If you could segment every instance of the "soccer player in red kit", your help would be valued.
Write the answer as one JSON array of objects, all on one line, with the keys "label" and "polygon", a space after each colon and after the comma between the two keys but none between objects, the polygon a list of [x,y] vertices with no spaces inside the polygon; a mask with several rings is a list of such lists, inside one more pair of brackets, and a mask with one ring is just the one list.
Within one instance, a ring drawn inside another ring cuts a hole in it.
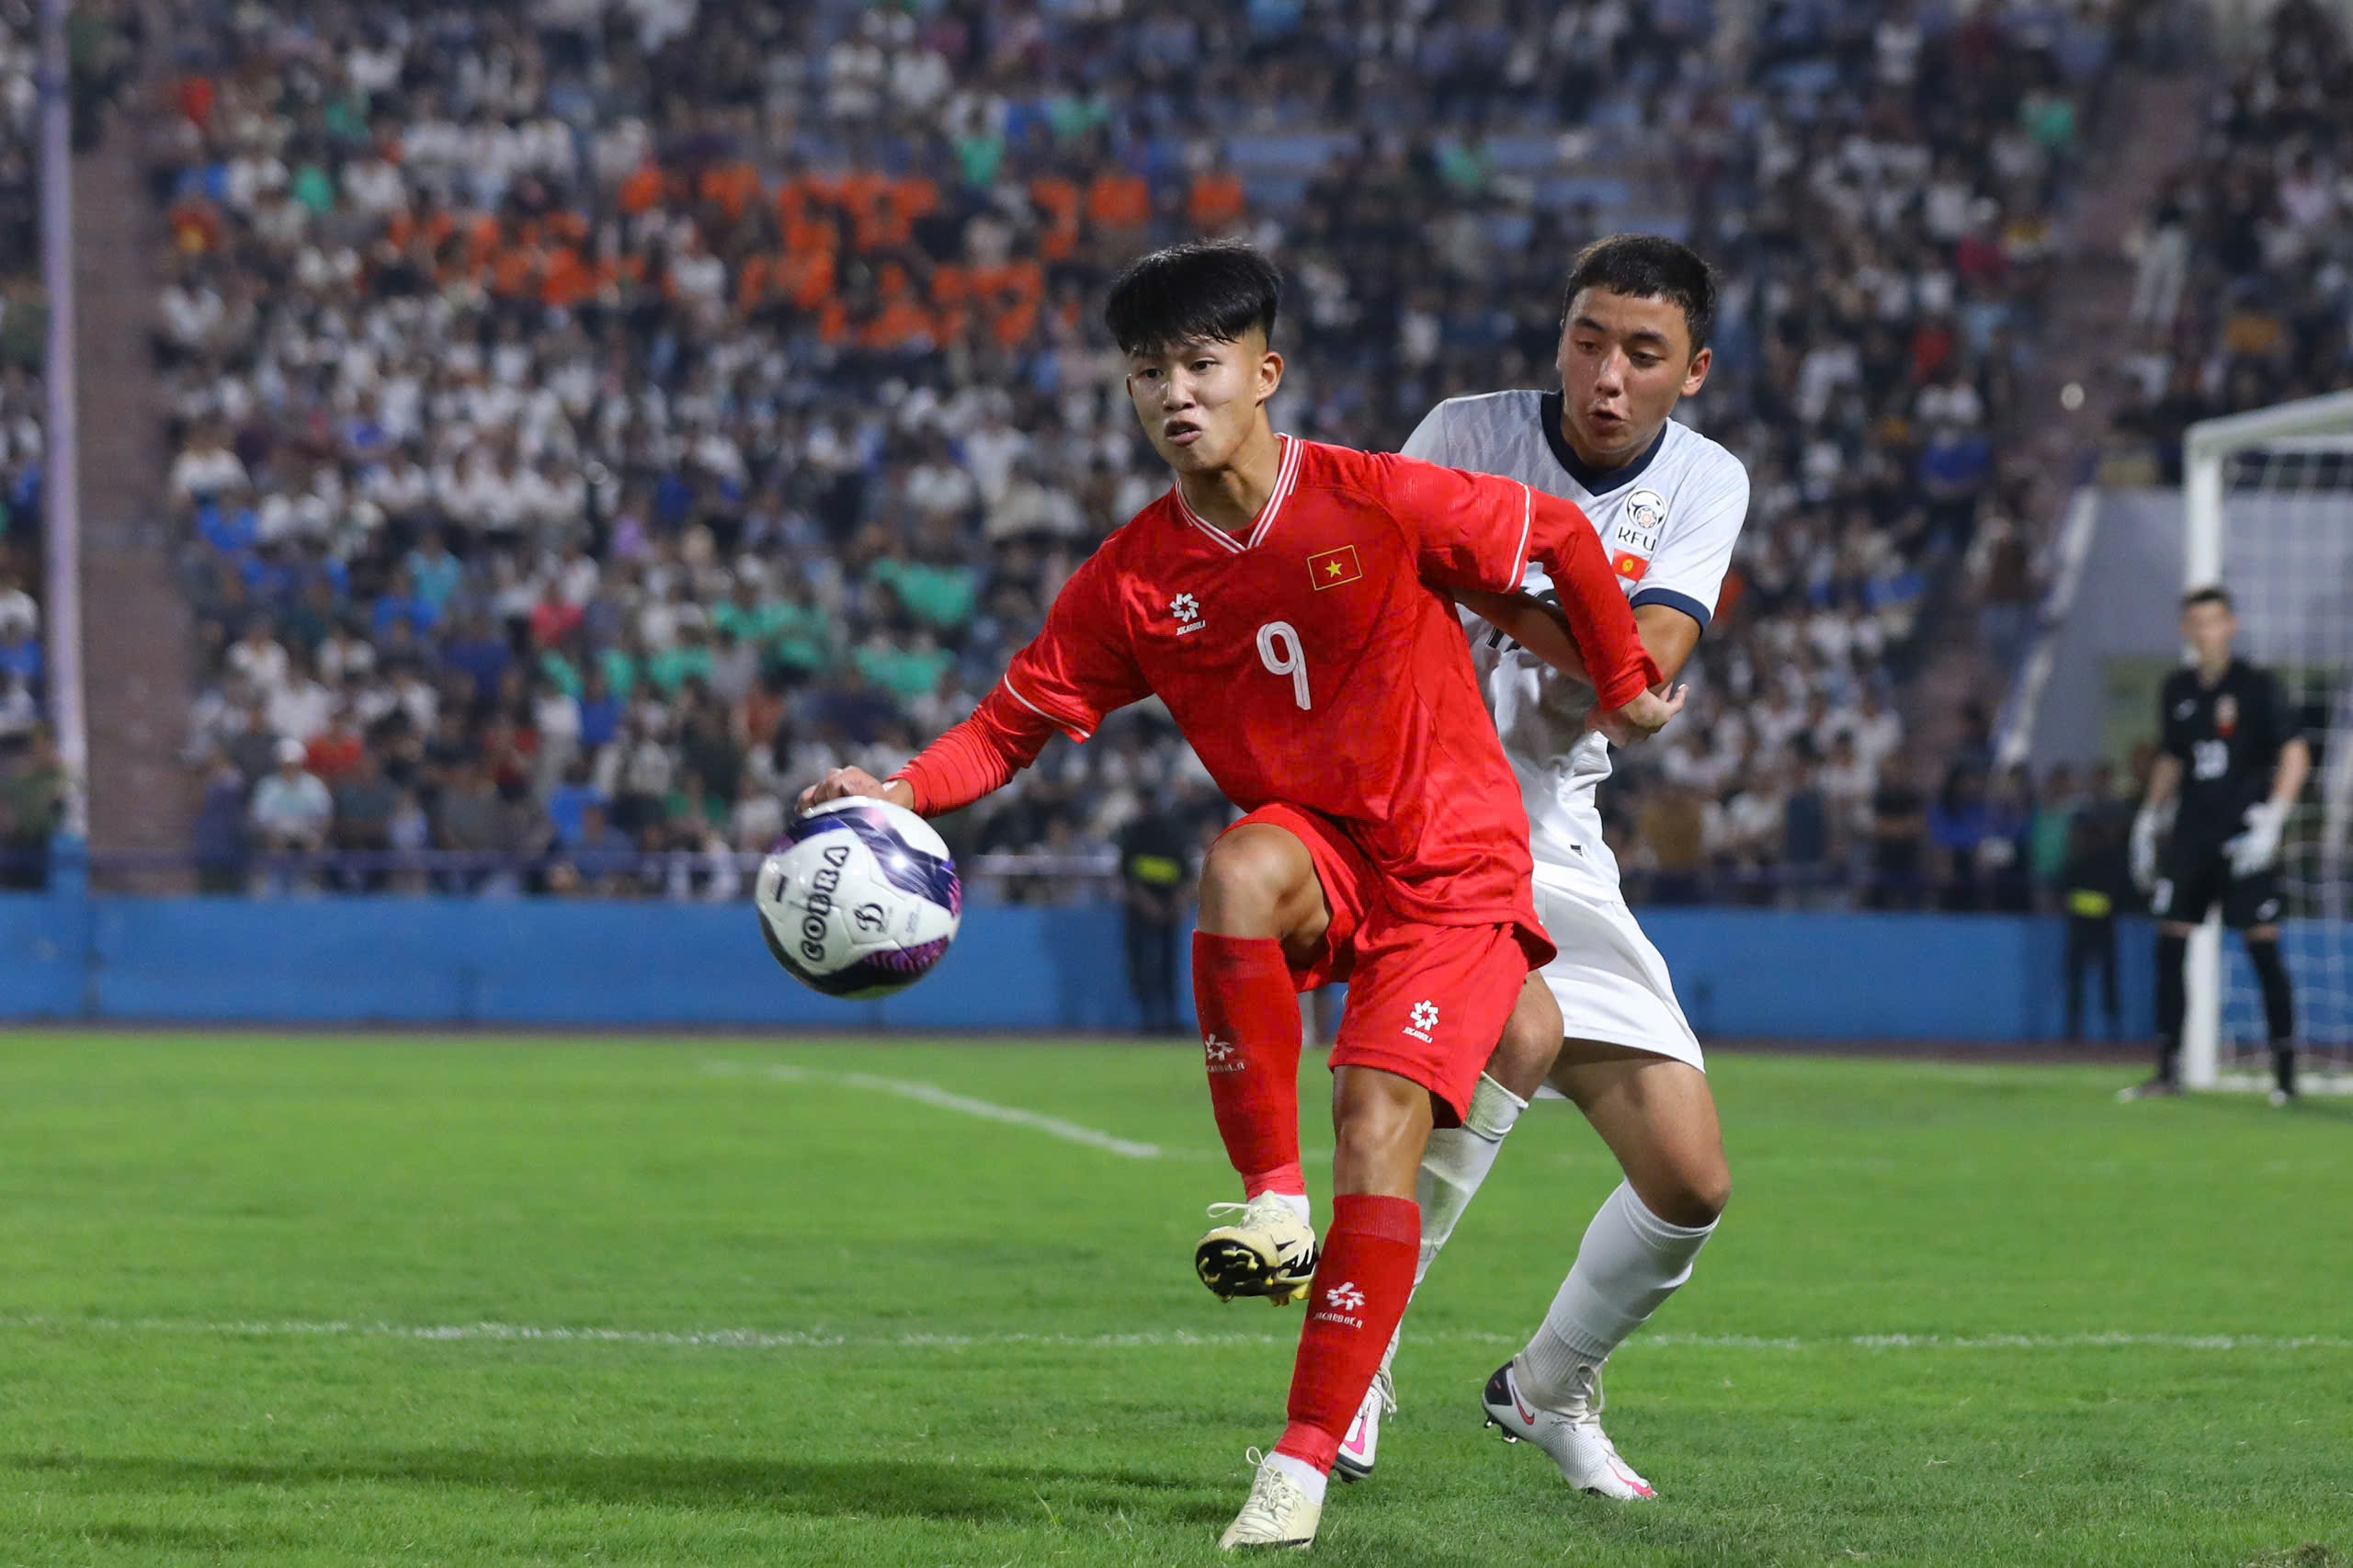
[{"label": "soccer player in red kit", "polygon": [[[1419,1245],[1416,1169],[1435,1118],[1457,1120],[1529,977],[1553,951],[1532,909],[1528,828],[1517,784],[1482,700],[1450,591],[1517,594],[1529,560],[1543,562],[1599,697],[1593,722],[1624,739],[1652,733],[1675,713],[1592,526],[1576,508],[1520,483],[1278,436],[1266,413],[1283,367],[1268,346],[1279,293],[1275,268],[1246,245],[1182,245],[1140,258],[1116,282],[1105,310],[1142,428],[1177,475],[1174,488],[1106,540],[1059,593],[1041,632],[978,709],[885,784],[857,769],[835,770],[803,801],[877,795],[930,815],[957,810],[1006,783],[1059,731],[1083,743],[1110,710],[1156,694],[1227,797],[1247,813],[1211,846],[1203,871],[1195,983],[1216,1121],[1255,1214],[1293,1212],[1305,1246],[1268,1257],[1243,1244],[1267,1227],[1237,1226],[1230,1279],[1204,1243],[1203,1274],[1226,1293],[1294,1297],[1315,1272],[1282,1435],[1221,1546],[1301,1546],[1313,1540],[1333,1460],[1408,1300]],[[1296,1084],[1301,1040],[1296,992],[1346,978],[1351,998],[1334,1051],[1334,1214],[1315,1264],[1300,1165]]]}]

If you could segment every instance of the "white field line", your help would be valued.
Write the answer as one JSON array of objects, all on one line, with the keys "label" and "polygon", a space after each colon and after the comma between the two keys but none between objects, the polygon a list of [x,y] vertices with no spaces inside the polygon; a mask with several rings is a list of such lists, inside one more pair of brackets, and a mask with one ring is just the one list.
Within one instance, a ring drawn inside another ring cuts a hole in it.
[{"label": "white field line", "polygon": [[[825,1349],[960,1349],[1027,1346],[1083,1349],[1287,1346],[1296,1343],[1292,1334],[1168,1331],[1090,1335],[1009,1332],[964,1335],[914,1333],[884,1335],[754,1329],[653,1330],[481,1323],[435,1325],[333,1320],[222,1321],[0,1315],[0,1332],[244,1338],[346,1338],[439,1343],[553,1344],[752,1351]],[[2137,1347],[2203,1352],[2290,1353],[2353,1351],[2353,1338],[2329,1336],[2199,1335],[2105,1332],[2062,1335],[1972,1335],[1898,1334],[1810,1337],[1663,1333],[1636,1337],[1629,1348],[1796,1353],[1825,1351],[2059,1351]],[[1518,1345],[1522,1336],[1473,1330],[1433,1330],[1412,1336],[1422,1344]]]},{"label": "white field line", "polygon": [[764,1077],[777,1082],[818,1084],[890,1095],[984,1119],[1028,1128],[1062,1140],[1134,1160],[1189,1159],[1199,1157],[1188,1151],[1171,1150],[1156,1144],[1128,1140],[1052,1116],[957,1094],[930,1084],[859,1073],[834,1073],[783,1064],[755,1064],[714,1059],[704,1063],[703,1071],[716,1075]]}]

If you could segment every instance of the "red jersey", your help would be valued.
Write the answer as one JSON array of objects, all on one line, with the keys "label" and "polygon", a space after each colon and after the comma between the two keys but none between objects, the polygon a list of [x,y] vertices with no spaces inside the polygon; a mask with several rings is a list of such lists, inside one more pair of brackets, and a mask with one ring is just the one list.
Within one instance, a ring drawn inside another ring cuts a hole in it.
[{"label": "red jersey", "polygon": [[[1592,527],[1577,508],[1515,481],[1284,437],[1278,482],[1249,535],[1236,538],[1198,517],[1174,488],[1106,540],[1058,595],[1041,634],[1015,658],[1000,689],[969,724],[1001,730],[1032,724],[1037,739],[995,744],[1017,767],[1033,758],[1047,724],[1084,742],[1110,710],[1156,694],[1230,801],[1245,812],[1279,801],[1335,818],[1388,881],[1388,899],[1399,915],[1437,925],[1535,924],[1528,907],[1531,865],[1520,792],[1482,699],[1449,587],[1515,593],[1531,558],[1569,586],[1561,602],[1606,706],[1621,706],[1659,679]],[[927,790],[955,759],[955,731],[907,769],[921,809],[944,809],[971,787]]]}]

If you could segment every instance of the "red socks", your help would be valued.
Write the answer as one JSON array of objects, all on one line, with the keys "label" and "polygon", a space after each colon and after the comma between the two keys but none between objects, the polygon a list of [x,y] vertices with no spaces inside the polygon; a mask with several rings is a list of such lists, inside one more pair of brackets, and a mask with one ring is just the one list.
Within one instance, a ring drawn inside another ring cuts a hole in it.
[{"label": "red socks", "polygon": [[1306,1189],[1300,1157],[1298,1074],[1302,1041],[1297,994],[1280,942],[1271,938],[1243,938],[1197,932],[1194,937],[1194,981],[1197,1010],[1204,1040],[1205,1066],[1216,1121],[1231,1162],[1243,1178],[1246,1199],[1267,1191],[1302,1196]]},{"label": "red socks", "polygon": [[[1414,1286],[1421,1233],[1420,1207],[1410,1198],[1354,1194],[1336,1196],[1307,1308],[1289,1403],[1290,1424],[1275,1449],[1328,1472],[1402,1317]],[[1196,1004],[1204,1039],[1206,1072],[1216,1120],[1230,1160],[1244,1180],[1246,1196],[1305,1193],[1300,1153],[1297,1076],[1302,1043],[1297,994],[1280,943],[1271,938],[1243,938],[1197,932],[1193,939]]]},{"label": "red socks", "polygon": [[1420,1239],[1420,1210],[1413,1199],[1352,1194],[1336,1196],[1308,1302],[1288,1406],[1290,1423],[1275,1449],[1328,1472],[1405,1310],[1413,1288]]}]

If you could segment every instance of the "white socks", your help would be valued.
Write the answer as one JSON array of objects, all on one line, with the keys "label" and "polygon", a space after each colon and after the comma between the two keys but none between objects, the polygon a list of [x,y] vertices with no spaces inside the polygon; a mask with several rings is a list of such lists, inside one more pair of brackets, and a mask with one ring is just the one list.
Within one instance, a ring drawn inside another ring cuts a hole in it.
[{"label": "white socks", "polygon": [[1543,1322],[1520,1357],[1517,1381],[1534,1402],[1561,1407],[1575,1397],[1582,1367],[1600,1364],[1689,1278],[1694,1259],[1716,1226],[1690,1228],[1669,1224],[1653,1213],[1623,1181],[1603,1203],[1585,1234],[1575,1260]]},{"label": "white socks", "polygon": [[1274,1452],[1267,1456],[1265,1462],[1297,1483],[1312,1500],[1320,1505],[1325,1498],[1329,1476],[1304,1460],[1285,1453]]},{"label": "white socks", "polygon": [[1480,1076],[1461,1127],[1434,1131],[1429,1136],[1417,1179],[1416,1198],[1421,1212],[1421,1244],[1414,1282],[1417,1288],[1494,1165],[1503,1141],[1528,1104],[1484,1073]]},{"label": "white socks", "polygon": [[1269,1193],[1283,1202],[1303,1224],[1313,1225],[1313,1213],[1311,1201],[1307,1194]]}]

